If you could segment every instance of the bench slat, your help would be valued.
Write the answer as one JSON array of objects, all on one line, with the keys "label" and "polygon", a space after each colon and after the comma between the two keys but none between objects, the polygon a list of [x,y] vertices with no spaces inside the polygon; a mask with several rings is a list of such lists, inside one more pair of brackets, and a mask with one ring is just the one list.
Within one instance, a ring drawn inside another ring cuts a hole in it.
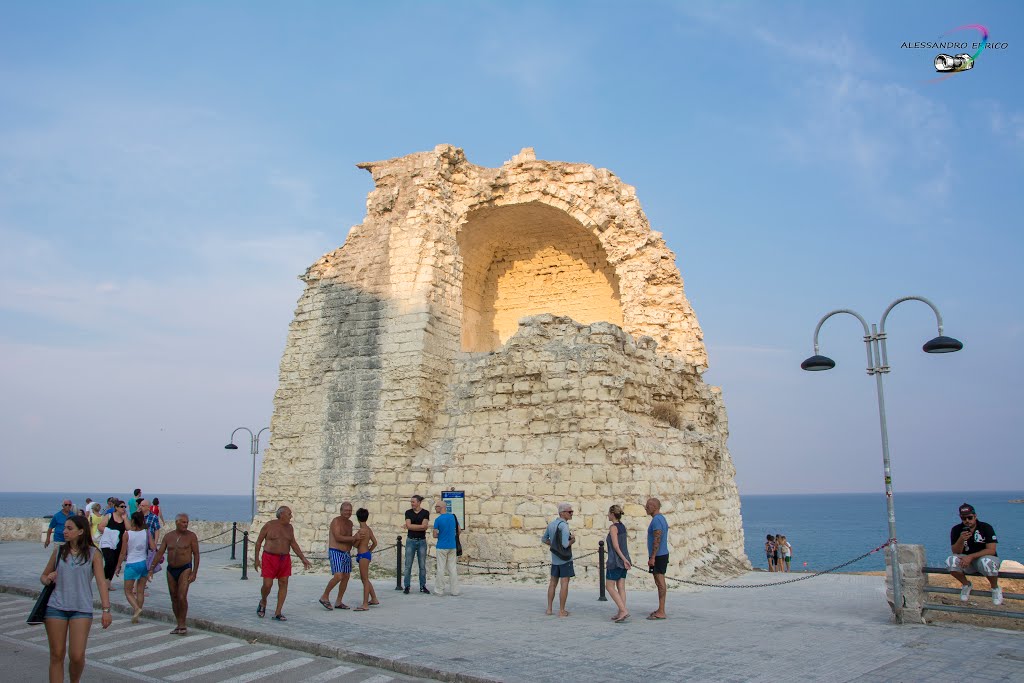
[{"label": "bench slat", "polygon": [[[954,594],[959,594],[961,589],[957,588],[944,587],[927,585],[923,588],[927,592]],[[972,589],[971,596],[976,596],[991,597],[991,590]],[[1004,599],[1024,600],[1024,594],[1003,592]]]},{"label": "bench slat", "polygon": [[1024,619],[1024,612],[1006,611],[967,607],[928,603],[922,606],[922,610],[929,610],[976,614],[988,616],[994,616],[1021,619]]},{"label": "bench slat", "polygon": [[[945,567],[923,567],[922,572],[926,574],[945,574],[947,575],[951,573],[949,569]],[[1000,571],[998,575],[1000,578],[1019,579],[1024,579],[1024,573],[1016,572]],[[979,574],[973,573],[968,573],[967,576],[980,576]]]}]

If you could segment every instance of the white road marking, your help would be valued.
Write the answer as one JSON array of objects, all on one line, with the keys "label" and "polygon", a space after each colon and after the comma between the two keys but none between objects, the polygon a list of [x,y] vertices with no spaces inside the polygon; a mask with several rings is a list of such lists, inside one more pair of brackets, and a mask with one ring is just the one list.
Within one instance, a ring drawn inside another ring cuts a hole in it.
[{"label": "white road marking", "polygon": [[124,646],[160,637],[169,637],[162,627],[160,630],[131,638],[129,638],[91,648],[87,647],[88,654],[94,654],[118,648],[123,648]]},{"label": "white road marking", "polygon": [[[150,647],[139,650],[135,650],[125,653],[106,658],[102,660],[109,663],[150,655],[182,645],[184,639],[181,637],[177,637],[173,641]],[[196,634],[187,638],[192,642],[211,637],[211,634]]]},{"label": "white road marking", "polygon": [[324,672],[313,677],[304,679],[304,683],[325,683],[338,677],[352,672],[356,670],[356,667],[344,666],[339,666],[335,668]]},{"label": "white road marking", "polygon": [[363,680],[362,683],[387,683],[394,680],[394,678],[390,676],[382,675],[376,675]]},{"label": "white road marking", "polygon": [[226,660],[195,669],[181,672],[165,678],[168,681],[179,681],[202,675],[252,661],[258,659],[278,653],[280,651],[274,650],[262,650],[256,652]]},{"label": "white road marking", "polygon": [[313,658],[306,657],[290,660],[274,666],[240,675],[220,682],[221,683],[245,683],[277,674],[315,661]]},{"label": "white road marking", "polygon": [[35,626],[30,626],[13,631],[9,631],[4,633],[4,635],[12,636],[27,633],[41,629],[45,629],[44,625],[33,625]]},{"label": "white road marking", "polygon": [[31,610],[31,606],[26,603],[23,605],[20,604],[16,605],[0,607],[0,616],[8,615],[12,615],[16,613],[24,611],[27,606]]},{"label": "white road marking", "polygon": [[[86,660],[87,658],[86,670],[93,668],[97,668],[103,671],[115,673],[124,676],[130,676],[132,679],[146,683],[162,683],[161,679],[151,677],[133,673],[125,669],[114,666],[95,660],[89,658],[89,653],[87,649]],[[0,639],[6,642],[31,648],[44,653],[50,652],[48,646],[43,646],[12,638],[0,634]]]},{"label": "white road marking", "polygon": [[242,647],[245,643],[237,642],[231,642],[203,650],[183,656],[175,657],[170,659],[133,668],[134,671],[144,672],[175,665],[180,663],[189,662],[204,656]]}]

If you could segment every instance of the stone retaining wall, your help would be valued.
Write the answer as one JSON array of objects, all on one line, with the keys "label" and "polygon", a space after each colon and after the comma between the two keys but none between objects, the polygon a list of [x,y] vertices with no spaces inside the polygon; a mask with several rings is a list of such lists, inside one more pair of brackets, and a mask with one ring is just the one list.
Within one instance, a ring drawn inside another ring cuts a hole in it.
[{"label": "stone retaining wall", "polygon": [[[50,518],[36,517],[0,518],[0,541],[44,541]],[[199,520],[191,520],[188,528],[197,534],[201,542],[208,542],[212,544],[223,545],[231,541],[230,531],[232,527],[232,522],[219,522]],[[238,539],[241,543],[241,532],[248,529],[248,523],[238,522],[239,530]],[[173,528],[173,520],[166,520],[163,532]]]}]

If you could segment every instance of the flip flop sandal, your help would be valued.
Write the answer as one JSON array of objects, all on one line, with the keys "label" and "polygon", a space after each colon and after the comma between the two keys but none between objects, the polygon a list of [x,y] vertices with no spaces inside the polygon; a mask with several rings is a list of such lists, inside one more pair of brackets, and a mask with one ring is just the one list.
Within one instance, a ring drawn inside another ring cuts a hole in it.
[{"label": "flip flop sandal", "polygon": [[257,613],[258,617],[263,618],[265,617],[266,609],[266,605],[262,604],[259,604],[257,609]]},{"label": "flip flop sandal", "polygon": [[343,603],[339,603],[341,604],[337,604],[334,606],[336,609],[345,610],[350,610],[351,608]]},{"label": "flip flop sandal", "polygon": [[356,607],[351,610],[353,611],[369,611],[369,608],[365,608],[360,606],[361,607]]},{"label": "flip flop sandal", "polygon": [[279,621],[283,622],[288,620],[287,619],[283,614],[277,614],[272,617],[273,620]]},{"label": "flip flop sandal", "polygon": [[329,611],[332,611],[334,608],[330,601],[328,600],[320,599],[319,602],[323,607]]}]

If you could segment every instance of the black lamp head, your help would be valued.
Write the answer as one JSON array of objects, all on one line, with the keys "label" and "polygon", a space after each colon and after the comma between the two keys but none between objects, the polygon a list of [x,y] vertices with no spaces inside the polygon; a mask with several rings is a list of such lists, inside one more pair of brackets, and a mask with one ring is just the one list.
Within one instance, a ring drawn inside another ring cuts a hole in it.
[{"label": "black lamp head", "polygon": [[230,443],[224,447],[225,449],[230,450],[237,450],[238,446],[232,443]]},{"label": "black lamp head", "polygon": [[829,370],[835,367],[835,361],[823,355],[814,355],[801,362],[801,369],[808,371],[820,371]]},{"label": "black lamp head", "polygon": [[937,336],[924,344],[922,348],[925,353],[949,353],[959,351],[963,349],[963,343],[956,339],[946,336]]}]

